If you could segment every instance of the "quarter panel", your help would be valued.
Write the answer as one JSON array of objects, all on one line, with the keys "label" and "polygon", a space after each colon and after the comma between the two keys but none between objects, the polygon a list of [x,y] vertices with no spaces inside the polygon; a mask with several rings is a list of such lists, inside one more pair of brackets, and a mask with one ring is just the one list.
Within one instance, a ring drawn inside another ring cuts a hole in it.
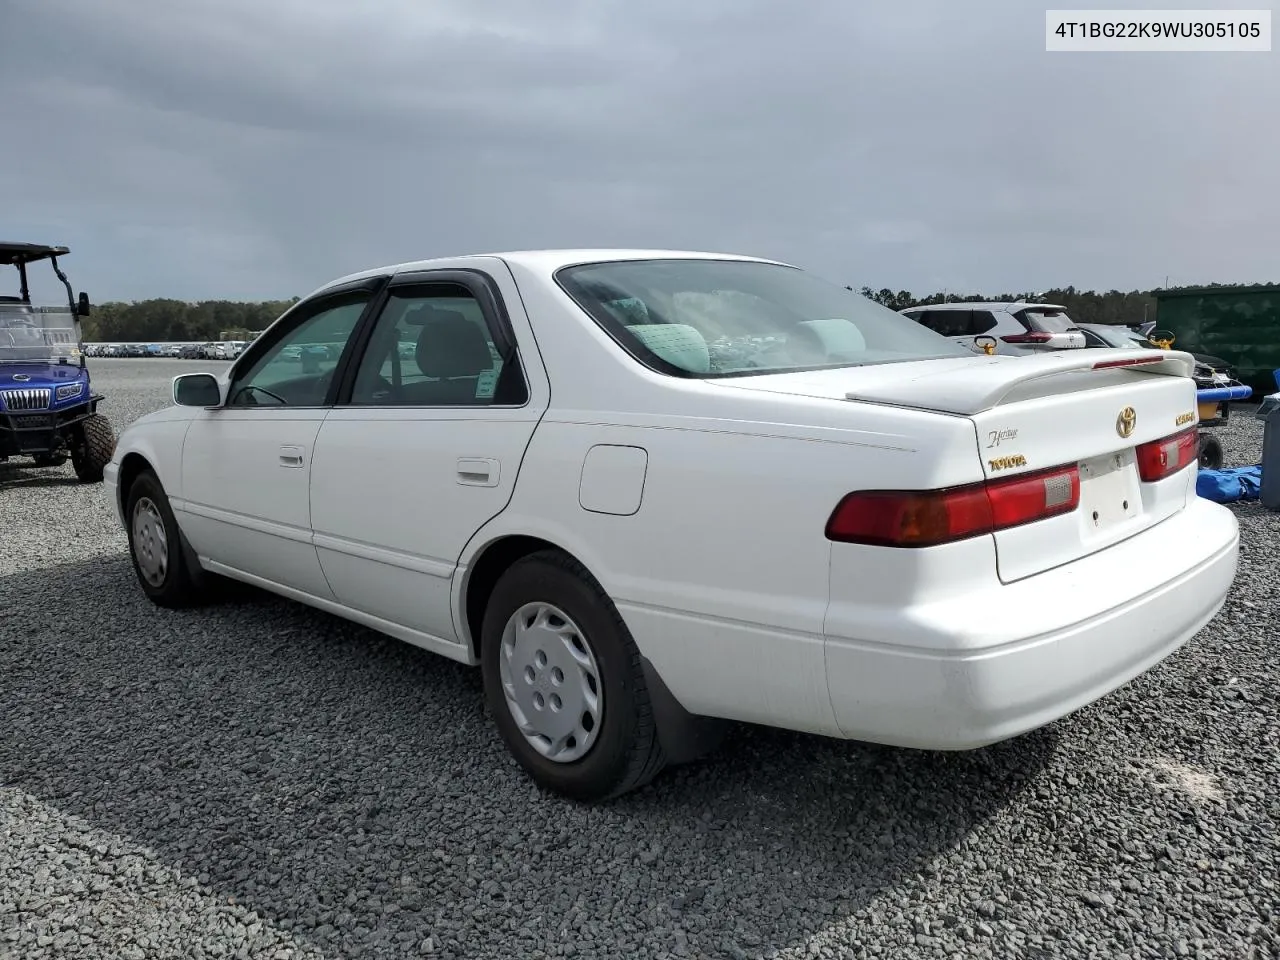
[{"label": "quarter panel", "polygon": [[[720,420],[598,413],[590,423],[584,414],[549,413],[534,434],[509,507],[467,548],[467,561],[500,535],[537,535],[575,554],[604,585],[645,654],[679,701],[695,713],[837,735],[826,684],[823,625],[829,598],[830,544],[823,533],[831,509],[853,488],[924,484],[955,469],[959,453],[968,480],[979,470],[970,422],[826,401],[849,418],[866,420],[866,429],[826,430],[826,439],[815,439],[814,430],[785,423],[813,402],[737,393],[739,413],[768,411],[775,423]],[[589,512],[578,501],[583,462],[596,444],[634,446],[648,450],[643,501],[633,516]],[[907,443],[900,428],[914,424],[919,435]]]}]

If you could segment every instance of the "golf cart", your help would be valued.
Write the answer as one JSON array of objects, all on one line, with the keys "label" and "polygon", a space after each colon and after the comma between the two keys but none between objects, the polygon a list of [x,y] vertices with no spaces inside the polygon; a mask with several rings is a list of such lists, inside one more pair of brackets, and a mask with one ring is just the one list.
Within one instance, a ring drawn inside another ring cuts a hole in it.
[{"label": "golf cart", "polygon": [[[102,397],[92,392],[82,344],[80,319],[91,311],[86,293],[75,294],[57,259],[70,251],[65,247],[26,243],[0,242],[0,267],[16,267],[19,283],[17,296],[8,295],[0,284],[0,463],[21,456],[30,457],[37,467],[60,467],[69,457],[80,482],[101,482],[104,468],[114,452],[115,436],[109,420],[96,409]],[[51,307],[32,305],[28,277],[28,266],[47,259],[66,292],[67,302]]]}]

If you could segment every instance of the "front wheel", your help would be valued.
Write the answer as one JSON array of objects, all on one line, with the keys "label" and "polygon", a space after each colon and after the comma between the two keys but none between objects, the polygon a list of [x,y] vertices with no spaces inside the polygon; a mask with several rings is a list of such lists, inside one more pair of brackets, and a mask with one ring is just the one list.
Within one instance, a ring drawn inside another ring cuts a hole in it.
[{"label": "front wheel", "polygon": [[72,462],[77,478],[83,483],[97,483],[103,480],[105,467],[110,461],[114,453],[116,440],[110,421],[105,415],[94,413],[79,424],[79,441],[72,447]]},{"label": "front wheel", "polygon": [[200,573],[189,568],[180,531],[159,478],[148,469],[135,478],[126,495],[126,520],[130,555],[137,579],[145,594],[159,607],[180,608],[195,606],[207,597]]},{"label": "front wheel", "polygon": [[481,658],[486,700],[505,744],[531,778],[546,789],[583,802],[610,799],[645,785],[666,765],[637,648],[624,622],[597,581],[577,561],[549,550],[519,560],[498,580],[486,610],[481,636]]}]

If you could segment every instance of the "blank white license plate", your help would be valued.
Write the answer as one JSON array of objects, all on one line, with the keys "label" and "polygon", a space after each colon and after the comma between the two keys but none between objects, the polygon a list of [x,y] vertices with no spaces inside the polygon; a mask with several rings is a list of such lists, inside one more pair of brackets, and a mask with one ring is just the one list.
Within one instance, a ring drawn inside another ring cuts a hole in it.
[{"label": "blank white license plate", "polygon": [[1099,533],[1138,515],[1141,505],[1136,464],[1132,450],[1079,462],[1081,483],[1080,502],[1086,528]]}]

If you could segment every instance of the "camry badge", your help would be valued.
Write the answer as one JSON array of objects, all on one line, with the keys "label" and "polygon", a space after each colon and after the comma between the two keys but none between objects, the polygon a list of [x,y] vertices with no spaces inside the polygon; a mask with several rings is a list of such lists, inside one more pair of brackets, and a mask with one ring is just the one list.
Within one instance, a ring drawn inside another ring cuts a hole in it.
[{"label": "camry badge", "polygon": [[1121,410],[1116,420],[1116,431],[1121,438],[1127,438],[1133,433],[1136,422],[1136,411],[1130,406]]}]

